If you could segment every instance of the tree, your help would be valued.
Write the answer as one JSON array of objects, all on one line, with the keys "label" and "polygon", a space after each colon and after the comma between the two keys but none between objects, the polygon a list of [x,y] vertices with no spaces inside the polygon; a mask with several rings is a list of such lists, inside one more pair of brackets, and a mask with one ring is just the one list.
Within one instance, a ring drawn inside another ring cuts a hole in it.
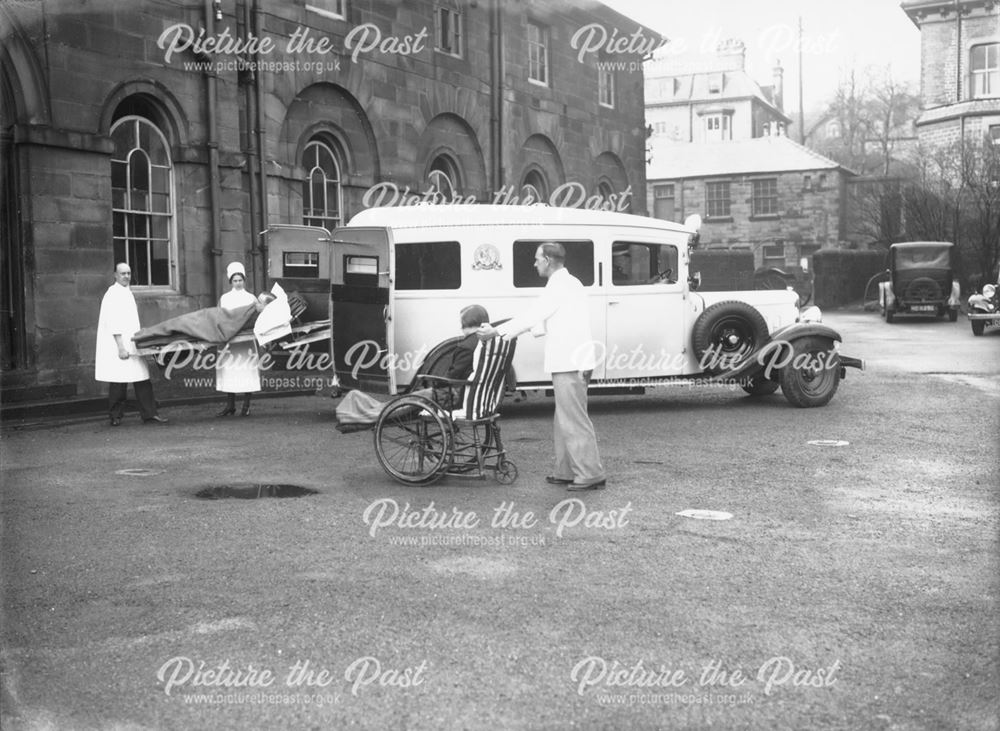
[{"label": "tree", "polygon": [[[920,110],[919,97],[910,90],[909,85],[896,80],[888,67],[880,70],[868,67],[862,80],[855,69],[851,69],[846,78],[840,83],[807,138],[807,145],[861,176],[886,176],[898,174],[905,165],[899,153],[914,140],[912,125]],[[822,134],[828,128],[836,131],[836,135]]]},{"label": "tree", "polygon": [[976,284],[995,275],[1000,259],[1000,146],[987,138],[966,138],[948,146],[922,150],[917,176],[908,181],[902,192],[902,207],[906,239],[950,241],[956,244],[959,260],[958,272],[967,285]]}]

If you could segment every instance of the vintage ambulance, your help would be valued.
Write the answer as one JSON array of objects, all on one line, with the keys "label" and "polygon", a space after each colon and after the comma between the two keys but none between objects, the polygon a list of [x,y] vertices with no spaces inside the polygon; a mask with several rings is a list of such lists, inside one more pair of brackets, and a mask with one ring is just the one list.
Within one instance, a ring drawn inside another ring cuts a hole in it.
[{"label": "vintage ambulance", "polygon": [[[621,213],[540,206],[450,205],[367,208],[327,237],[313,235],[314,245],[292,236],[268,243],[273,278],[281,277],[281,263],[310,261],[329,275],[332,361],[341,387],[393,394],[405,391],[418,373],[436,372],[457,340],[460,309],[473,302],[485,306],[494,322],[528,312],[545,284],[533,268],[534,252],[542,242],[560,242],[567,251],[566,266],[588,291],[590,321],[599,359],[590,384],[594,391],[641,393],[647,388],[687,382],[738,384],[751,394],[772,394],[780,387],[790,403],[801,407],[822,406],[832,398],[847,367],[863,367],[862,362],[839,353],[840,334],[821,323],[817,307],[800,312],[796,294],[790,290],[698,292],[698,276],[689,272],[689,253],[698,243],[697,220],[682,224]],[[551,378],[543,369],[543,340],[521,335],[512,367],[518,391],[551,390]]]}]

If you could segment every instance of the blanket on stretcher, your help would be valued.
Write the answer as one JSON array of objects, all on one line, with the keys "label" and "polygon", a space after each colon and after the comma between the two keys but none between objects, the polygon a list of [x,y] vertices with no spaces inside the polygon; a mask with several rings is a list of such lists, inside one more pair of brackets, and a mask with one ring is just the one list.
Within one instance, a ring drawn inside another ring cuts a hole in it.
[{"label": "blanket on stretcher", "polygon": [[217,343],[227,342],[240,332],[250,326],[257,314],[255,304],[251,304],[232,310],[226,310],[220,307],[205,308],[178,316],[138,331],[133,339],[138,347],[153,347],[180,338]]}]

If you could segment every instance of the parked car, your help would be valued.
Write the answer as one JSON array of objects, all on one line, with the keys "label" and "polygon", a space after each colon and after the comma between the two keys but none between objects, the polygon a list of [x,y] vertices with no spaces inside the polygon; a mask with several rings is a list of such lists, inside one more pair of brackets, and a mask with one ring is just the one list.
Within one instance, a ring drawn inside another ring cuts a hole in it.
[{"label": "parked car", "polygon": [[948,316],[950,321],[955,322],[959,313],[960,301],[960,287],[954,272],[953,262],[954,244],[946,242],[905,242],[890,245],[887,270],[888,281],[879,283],[879,301],[881,312],[887,323],[893,323],[897,314],[906,314]]},{"label": "parked car", "polygon": [[814,286],[814,278],[807,264],[807,260],[803,257],[801,264],[797,267],[783,268],[768,266],[759,268],[754,272],[753,281],[754,290],[777,289],[790,289],[795,291],[799,298],[799,307],[807,305],[812,298]]},{"label": "parked car", "polygon": [[1000,278],[996,284],[986,284],[982,289],[981,293],[970,296],[968,302],[968,316],[971,326],[974,336],[981,336],[987,326],[1000,326]]}]

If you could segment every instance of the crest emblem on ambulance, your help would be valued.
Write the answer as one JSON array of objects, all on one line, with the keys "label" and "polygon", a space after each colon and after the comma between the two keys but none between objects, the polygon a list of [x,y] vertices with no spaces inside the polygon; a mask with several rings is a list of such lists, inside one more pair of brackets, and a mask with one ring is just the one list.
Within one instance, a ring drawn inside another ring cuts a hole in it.
[{"label": "crest emblem on ambulance", "polygon": [[481,244],[475,250],[473,256],[473,270],[498,270],[502,269],[499,250],[493,244]]}]

